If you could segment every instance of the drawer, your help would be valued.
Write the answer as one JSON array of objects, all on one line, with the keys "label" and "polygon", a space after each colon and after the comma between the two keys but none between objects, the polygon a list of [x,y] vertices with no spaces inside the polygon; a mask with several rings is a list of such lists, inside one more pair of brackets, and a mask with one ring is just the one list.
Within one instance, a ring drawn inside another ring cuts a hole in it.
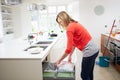
[{"label": "drawer", "polygon": [[54,68],[54,63],[47,63],[49,62],[45,63],[47,62],[43,63],[43,80],[75,80],[75,69],[72,70],[74,71],[62,71],[56,70],[55,66]]},{"label": "drawer", "polygon": [[58,72],[56,76],[54,72],[43,72],[43,80],[75,80],[75,74],[72,72]]},{"label": "drawer", "polygon": [[116,63],[116,55],[112,52],[110,52],[110,57],[109,55],[110,59],[110,62],[114,64]]},{"label": "drawer", "polygon": [[115,43],[111,42],[110,42],[109,46],[110,44],[110,51],[114,53],[115,53],[115,47],[116,47]]},{"label": "drawer", "polygon": [[120,47],[117,47],[116,45],[115,49],[116,55],[119,56],[120,56]]},{"label": "drawer", "polygon": [[73,78],[43,78],[43,80],[76,80]]},{"label": "drawer", "polygon": [[120,57],[116,57],[116,61],[119,66],[120,64]]}]

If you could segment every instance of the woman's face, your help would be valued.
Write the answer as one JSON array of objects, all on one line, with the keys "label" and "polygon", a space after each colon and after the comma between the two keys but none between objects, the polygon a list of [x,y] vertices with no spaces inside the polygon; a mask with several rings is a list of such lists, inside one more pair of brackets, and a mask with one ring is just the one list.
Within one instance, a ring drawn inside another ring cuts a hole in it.
[{"label": "woman's face", "polygon": [[59,25],[63,27],[64,29],[65,26],[64,21],[60,18],[58,16],[58,21]]}]

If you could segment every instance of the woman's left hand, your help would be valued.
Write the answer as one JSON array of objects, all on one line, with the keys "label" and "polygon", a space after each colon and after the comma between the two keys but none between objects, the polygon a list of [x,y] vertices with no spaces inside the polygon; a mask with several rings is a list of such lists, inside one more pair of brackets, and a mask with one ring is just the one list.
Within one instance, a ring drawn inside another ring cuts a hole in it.
[{"label": "woman's left hand", "polygon": [[72,59],[70,55],[68,58],[68,62],[72,62]]}]

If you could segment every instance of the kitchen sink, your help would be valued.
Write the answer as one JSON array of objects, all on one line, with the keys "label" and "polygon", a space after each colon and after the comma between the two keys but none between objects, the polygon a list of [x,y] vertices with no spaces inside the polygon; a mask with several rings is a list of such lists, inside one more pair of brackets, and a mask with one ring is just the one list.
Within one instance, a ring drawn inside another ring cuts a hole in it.
[{"label": "kitchen sink", "polygon": [[48,46],[41,46],[37,45],[33,45],[29,47],[24,50],[25,51],[27,51],[32,48],[43,48],[44,51]]},{"label": "kitchen sink", "polygon": [[36,49],[43,48],[44,51],[52,42],[53,41],[40,41],[36,43],[35,44],[30,46],[25,49],[23,50],[25,51],[29,51],[27,50],[38,48]]},{"label": "kitchen sink", "polygon": [[51,41],[40,41],[35,44],[51,44],[53,42]]}]

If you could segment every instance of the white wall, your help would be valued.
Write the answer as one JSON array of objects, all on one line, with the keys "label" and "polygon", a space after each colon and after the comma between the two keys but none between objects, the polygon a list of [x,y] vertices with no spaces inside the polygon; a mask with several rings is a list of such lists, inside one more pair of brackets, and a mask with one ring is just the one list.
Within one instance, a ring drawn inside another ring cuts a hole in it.
[{"label": "white wall", "polygon": [[15,28],[14,26],[15,34],[15,38],[21,37],[22,36],[27,37],[27,35],[31,32],[32,28],[31,21],[31,13],[28,9],[28,5],[32,3],[40,3],[40,0],[22,0],[22,4],[16,5],[13,6],[14,18],[14,24]]},{"label": "white wall", "polygon": [[25,36],[29,33],[30,33],[30,32],[32,28],[31,21],[30,23],[31,18],[31,14],[30,13],[27,9],[27,7],[26,3],[23,3],[21,9],[21,19],[22,21],[21,22],[22,26],[21,24],[22,30],[22,35]]},{"label": "white wall", "polygon": [[[103,26],[107,25],[108,26],[108,30],[109,32],[112,25],[114,19],[116,19],[117,20],[116,24],[119,26],[120,26],[120,24],[118,25],[118,19],[120,19],[120,0],[77,0],[74,2],[71,0],[70,6],[71,5],[73,6],[72,10],[73,10],[71,14],[72,14],[73,18],[77,20],[86,27],[89,32],[90,32],[93,37],[96,42],[97,40],[99,47],[100,45],[100,35],[101,33],[105,33],[105,27]],[[31,30],[32,26],[30,22],[31,18],[30,16],[31,16],[30,10],[29,12],[27,9],[27,5],[29,5],[31,3],[35,3],[39,4],[43,3],[47,4],[49,2],[50,5],[52,3],[50,2],[54,0],[48,1],[47,3],[47,0],[43,1],[45,0],[23,0],[20,8],[21,12],[21,29],[22,35],[27,35]],[[94,13],[94,7],[97,5],[104,5],[102,6],[106,9],[104,9],[104,14],[99,16]],[[61,4],[64,2],[59,2],[59,4]],[[57,5],[57,3],[55,0],[55,4]],[[19,33],[18,33],[19,35],[21,34]]]},{"label": "white wall", "polygon": [[[108,26],[108,30],[109,32],[112,25],[114,19],[116,19],[117,22],[115,23],[119,26],[120,26],[120,24],[118,25],[118,19],[120,19],[120,0],[80,0],[79,5],[79,10],[72,9],[74,10],[72,11],[78,15],[77,13],[79,13],[80,16],[78,16],[81,24],[83,24],[88,30],[91,34],[93,36],[94,40],[98,42],[98,45],[100,45],[100,35],[101,33],[105,33],[105,27],[103,26],[107,25]],[[104,14],[99,16],[94,13],[94,7],[97,5],[103,5],[104,9],[105,7]],[[76,6],[75,7],[76,9]]]},{"label": "white wall", "polygon": [[72,12],[68,14],[71,14],[72,18],[78,21],[80,21],[80,9],[79,11],[80,5],[79,6],[80,2],[81,1],[76,1],[69,4],[71,7],[72,5],[71,9],[72,7],[71,11]]},{"label": "white wall", "polygon": [[22,31],[21,24],[22,26],[21,21],[21,12],[20,8],[21,4],[20,4],[16,6],[14,6],[12,7],[13,17],[14,31],[15,35],[14,33],[14,38],[20,38],[18,37],[22,36]]},{"label": "white wall", "polygon": [[[31,11],[28,10],[28,6],[32,3],[41,4],[52,5],[56,5],[59,4],[57,5],[68,4],[66,3],[61,2],[63,1],[59,1],[62,3],[57,3],[57,1],[52,0],[48,1],[50,0],[47,1],[41,0],[23,0],[21,6],[20,5],[21,16],[20,14],[21,18],[21,23],[22,35],[24,36],[28,36],[26,35],[30,33],[32,29],[31,20],[31,15],[32,15]],[[67,1],[68,3],[68,0]],[[73,0],[71,0],[71,1],[72,1]],[[52,4],[52,3],[53,3],[54,4]],[[57,14],[56,13],[56,15],[57,15]]]}]

